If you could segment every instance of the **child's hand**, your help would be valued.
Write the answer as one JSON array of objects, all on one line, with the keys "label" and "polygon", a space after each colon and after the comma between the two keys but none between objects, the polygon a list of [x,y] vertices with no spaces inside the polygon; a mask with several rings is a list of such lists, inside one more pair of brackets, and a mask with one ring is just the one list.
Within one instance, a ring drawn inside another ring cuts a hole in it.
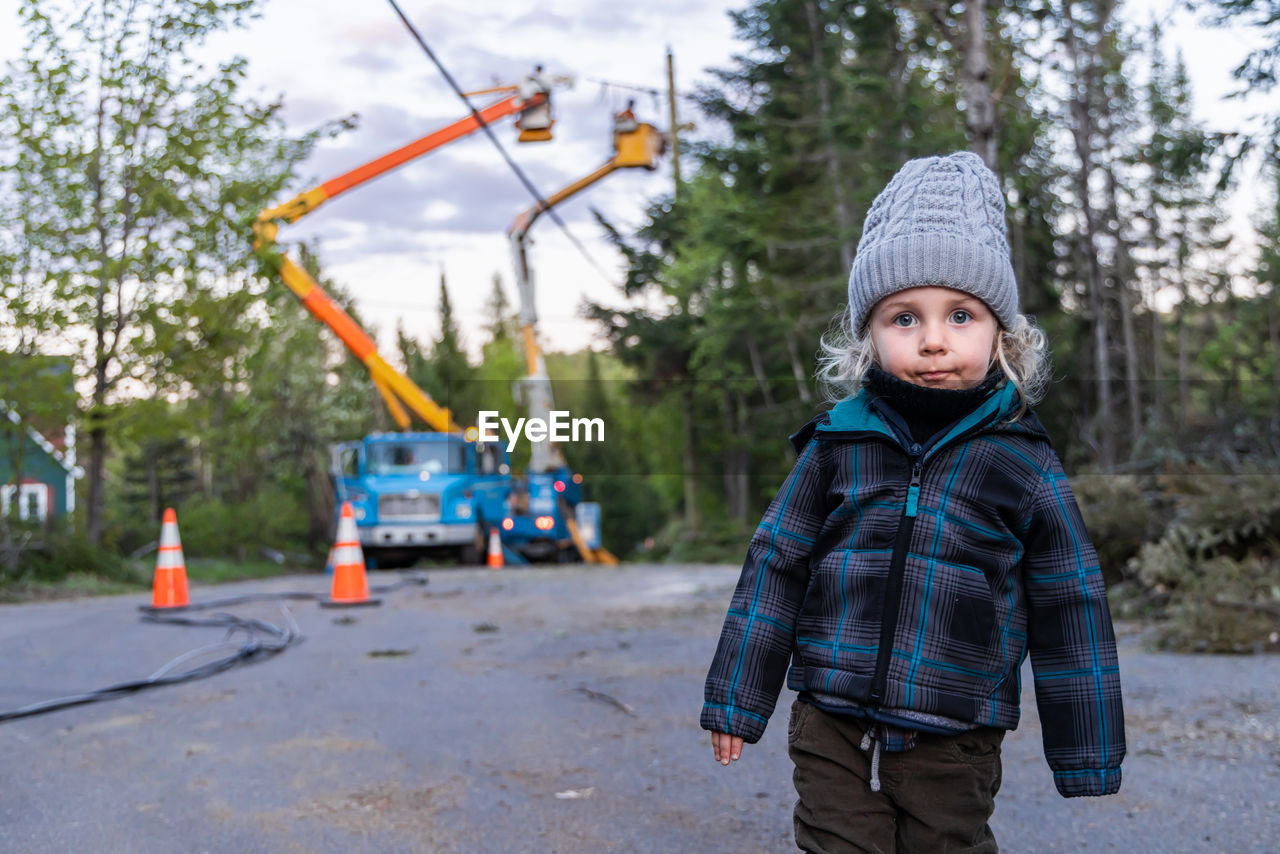
[{"label": "child's hand", "polygon": [[723,765],[728,765],[731,760],[739,760],[744,742],[742,738],[725,733],[713,732],[712,737],[713,748],[715,759]]}]

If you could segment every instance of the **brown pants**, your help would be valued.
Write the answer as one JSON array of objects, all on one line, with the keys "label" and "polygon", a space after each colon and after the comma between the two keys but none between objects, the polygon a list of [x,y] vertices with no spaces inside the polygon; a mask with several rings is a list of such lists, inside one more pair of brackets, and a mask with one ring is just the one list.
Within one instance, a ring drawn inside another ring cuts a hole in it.
[{"label": "brown pants", "polygon": [[1005,732],[990,727],[950,736],[921,733],[913,750],[881,753],[879,769],[881,792],[870,791],[871,751],[859,749],[867,724],[858,718],[827,713],[797,698],[792,710],[788,733],[789,753],[795,765],[794,782],[798,796],[794,814],[796,842],[800,849],[811,854],[845,854],[849,852],[875,852],[879,854],[994,854],[998,849],[988,822],[1001,781],[1000,745]]}]

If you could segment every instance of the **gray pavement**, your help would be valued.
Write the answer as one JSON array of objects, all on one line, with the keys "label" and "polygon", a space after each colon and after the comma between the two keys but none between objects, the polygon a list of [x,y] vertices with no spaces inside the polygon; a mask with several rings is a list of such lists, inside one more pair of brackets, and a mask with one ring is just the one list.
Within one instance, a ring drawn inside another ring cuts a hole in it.
[{"label": "gray pavement", "polygon": [[[431,571],[429,586],[390,592],[380,608],[335,612],[295,601],[289,608],[307,638],[278,657],[204,680],[0,725],[0,852],[492,852],[496,854],[604,852],[781,852],[791,850],[792,791],[785,742],[786,694],[765,738],[728,769],[713,763],[708,738],[697,726],[702,685],[737,567],[632,566],[617,571],[583,568]],[[1028,688],[1022,726],[1004,742],[1004,782],[993,823],[1005,852],[1280,852],[1280,659],[1148,655],[1130,634],[1120,644],[1130,747],[1122,792],[1111,798],[1064,800],[1057,795],[1040,751],[1038,722]],[[148,675],[172,657],[220,639],[217,630],[143,624],[135,607],[147,597],[126,596],[0,607],[0,710]],[[252,592],[326,589],[324,577],[302,576],[193,590],[193,601]],[[233,611],[280,623],[277,605],[253,604]],[[397,576],[371,572],[371,583],[386,583]]]}]

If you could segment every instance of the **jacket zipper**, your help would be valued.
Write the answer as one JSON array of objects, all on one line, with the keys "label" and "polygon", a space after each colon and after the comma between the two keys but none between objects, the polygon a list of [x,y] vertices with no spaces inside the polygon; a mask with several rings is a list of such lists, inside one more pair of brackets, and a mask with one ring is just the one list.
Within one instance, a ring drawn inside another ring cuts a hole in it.
[{"label": "jacket zipper", "polygon": [[886,586],[877,659],[869,700],[878,707],[883,701],[901,597],[907,552],[917,513],[923,463],[919,457],[912,457],[913,467],[903,514],[894,543]]},{"label": "jacket zipper", "polygon": [[[903,513],[894,542],[886,587],[876,665],[872,680],[869,701],[878,708],[882,705],[887,681],[887,674],[892,654],[893,638],[896,630],[905,571],[906,558],[917,513],[924,457],[940,448],[941,444],[924,447],[914,441],[908,446],[875,431],[830,431],[823,434],[826,438],[875,438],[907,452],[912,464],[912,471]],[[945,444],[966,440],[986,430],[991,422],[987,421],[974,426]]]}]

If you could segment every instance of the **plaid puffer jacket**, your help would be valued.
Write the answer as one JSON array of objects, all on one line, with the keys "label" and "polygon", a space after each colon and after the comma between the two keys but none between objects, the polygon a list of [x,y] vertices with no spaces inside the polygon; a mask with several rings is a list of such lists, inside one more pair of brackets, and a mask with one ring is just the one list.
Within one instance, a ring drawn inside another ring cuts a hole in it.
[{"label": "plaid puffer jacket", "polygon": [[1019,721],[1020,664],[1030,652],[1046,759],[1062,796],[1101,795],[1118,791],[1125,748],[1120,681],[1113,631],[1100,566],[1062,468],[1038,419],[1031,412],[1012,422],[1020,404],[1016,389],[1008,383],[927,447],[914,443],[899,418],[867,391],[836,405],[790,437],[799,457],[753,535],[706,683],[701,726],[755,742],[762,736],[786,675],[789,688],[848,698],[873,710],[910,710],[1013,730]]}]

